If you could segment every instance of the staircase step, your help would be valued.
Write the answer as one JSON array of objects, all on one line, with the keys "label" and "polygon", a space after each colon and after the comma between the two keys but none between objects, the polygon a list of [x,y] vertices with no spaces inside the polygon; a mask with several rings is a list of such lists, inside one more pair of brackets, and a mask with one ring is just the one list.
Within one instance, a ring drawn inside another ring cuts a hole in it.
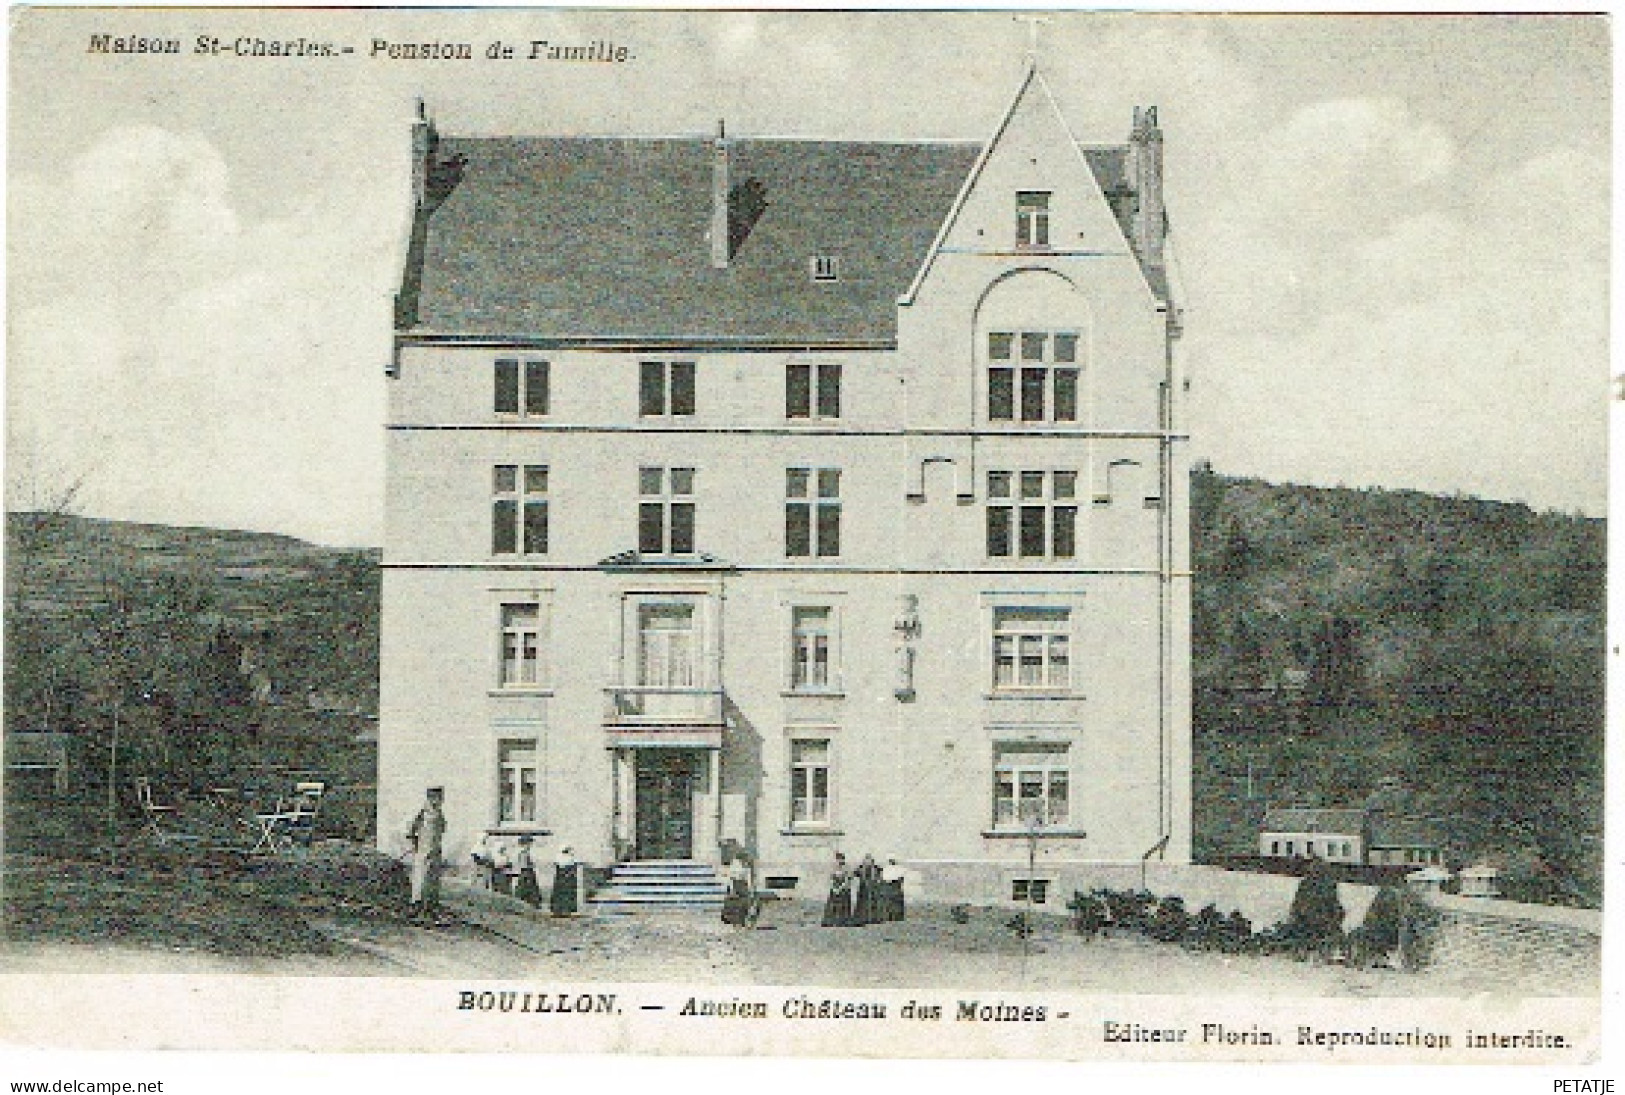
[{"label": "staircase step", "polygon": [[686,911],[713,913],[722,905],[727,888],[713,865],[701,862],[656,860],[652,861],[632,861],[614,865],[605,884],[597,889],[588,900],[593,912],[609,915],[630,915],[642,912],[672,913]]},{"label": "staircase step", "polygon": [[694,864],[630,863],[616,865],[611,869],[616,873],[642,874],[664,876],[704,875],[710,876],[715,874],[715,868],[707,864]]}]

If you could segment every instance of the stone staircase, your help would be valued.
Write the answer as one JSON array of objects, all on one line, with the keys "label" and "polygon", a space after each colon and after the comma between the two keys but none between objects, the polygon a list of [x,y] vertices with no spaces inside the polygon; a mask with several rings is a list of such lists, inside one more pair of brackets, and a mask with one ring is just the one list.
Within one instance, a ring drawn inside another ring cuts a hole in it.
[{"label": "stone staircase", "polygon": [[727,887],[712,865],[693,861],[655,860],[626,862],[615,865],[606,884],[598,888],[587,900],[588,910],[601,915],[617,915],[649,912],[692,911],[719,912]]}]

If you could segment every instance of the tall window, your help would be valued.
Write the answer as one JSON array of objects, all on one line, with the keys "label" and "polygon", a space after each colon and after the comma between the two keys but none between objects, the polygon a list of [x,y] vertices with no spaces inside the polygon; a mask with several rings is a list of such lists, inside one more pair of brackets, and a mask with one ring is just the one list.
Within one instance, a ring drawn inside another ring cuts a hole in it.
[{"label": "tall window", "polygon": [[807,826],[828,825],[830,818],[830,742],[826,739],[799,739],[791,741],[791,762],[790,777],[791,787],[790,818],[792,826]]},{"label": "tall window", "polygon": [[786,556],[791,557],[832,557],[840,554],[840,469],[787,468],[786,495]]},{"label": "tall window", "polygon": [[541,609],[536,603],[512,603],[501,605],[501,675],[500,682],[503,687],[521,687],[536,686],[541,680]]},{"label": "tall window", "polygon": [[541,416],[549,414],[549,362],[542,360],[497,359],[494,366],[494,411],[499,414]]},{"label": "tall window", "polygon": [[987,552],[991,558],[1006,558],[1018,555],[1022,558],[1070,559],[1076,556],[1077,473],[1072,471],[1025,471],[989,471],[987,482]]},{"label": "tall window", "polygon": [[1016,241],[1019,248],[1047,248],[1050,243],[1050,192],[1036,191],[1023,191],[1017,193],[1016,210]]},{"label": "tall window", "polygon": [[639,552],[643,554],[692,554],[695,549],[695,506],[694,497],[695,469],[680,467],[642,467],[639,471],[640,503],[639,508]]},{"label": "tall window", "polygon": [[689,604],[646,604],[639,607],[639,648],[638,683],[643,686],[657,688],[691,688],[697,680],[696,620],[693,606]]},{"label": "tall window", "polygon": [[536,740],[502,741],[499,746],[499,822],[505,824],[532,824],[538,820],[538,754]]},{"label": "tall window", "polygon": [[1025,332],[1003,331],[988,334],[988,416],[991,421],[1019,421],[1024,423],[1073,422],[1078,421],[1079,355],[1079,335],[1075,332]]},{"label": "tall window", "polygon": [[995,608],[993,638],[993,686],[996,691],[1056,691],[1071,688],[1070,644],[1070,614],[1068,609],[1060,607]]},{"label": "tall window", "polygon": [[1049,827],[1065,825],[1069,819],[1069,781],[1068,746],[1061,744],[1009,743],[996,746],[993,788],[993,819],[995,828],[1026,828],[1035,825]]},{"label": "tall window", "polygon": [[791,645],[791,688],[799,690],[827,690],[832,684],[831,664],[832,656],[832,610],[827,606],[797,606],[792,609]]},{"label": "tall window", "polygon": [[694,362],[680,361],[642,361],[640,365],[640,415],[647,417],[666,416],[691,416],[695,414],[695,397],[696,368]]},{"label": "tall window", "polygon": [[492,554],[545,554],[548,549],[548,467],[535,465],[496,465],[493,470]]},{"label": "tall window", "polygon": [[786,417],[793,419],[832,419],[840,417],[842,364],[834,361],[791,362],[787,365],[786,382]]}]

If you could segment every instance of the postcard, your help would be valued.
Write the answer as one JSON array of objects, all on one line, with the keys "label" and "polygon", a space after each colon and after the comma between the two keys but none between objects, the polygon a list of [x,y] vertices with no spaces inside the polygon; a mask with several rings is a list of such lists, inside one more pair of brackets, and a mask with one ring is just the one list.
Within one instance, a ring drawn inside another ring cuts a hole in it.
[{"label": "postcard", "polygon": [[1391,16],[1130,13],[39,7],[13,11],[10,50],[4,842],[0,1041],[17,1048],[1050,1060],[1108,1065],[1540,1065],[1575,1078],[1601,1054],[1611,51],[1597,15]]}]

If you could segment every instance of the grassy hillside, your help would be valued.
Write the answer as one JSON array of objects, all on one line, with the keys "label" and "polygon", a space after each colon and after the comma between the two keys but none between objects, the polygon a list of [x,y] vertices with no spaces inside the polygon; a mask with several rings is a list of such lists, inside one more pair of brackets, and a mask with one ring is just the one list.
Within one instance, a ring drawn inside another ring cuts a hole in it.
[{"label": "grassy hillside", "polygon": [[1208,858],[1251,849],[1266,803],[1359,805],[1376,793],[1391,810],[1437,821],[1454,862],[1487,859],[1502,866],[1520,897],[1593,903],[1601,899],[1604,524],[1599,520],[1533,511],[1521,505],[1402,492],[1311,488],[1227,478],[1202,469],[1193,477],[1194,629],[1198,854]]},{"label": "grassy hillside", "polygon": [[8,516],[7,606],[52,632],[79,632],[122,595],[150,609],[165,601],[184,601],[204,617],[204,626],[223,625],[248,643],[269,675],[278,699],[302,699],[308,690],[343,695],[364,711],[376,710],[377,551],[326,548],[279,535],[229,530],[139,524],[66,516],[12,514]]},{"label": "grassy hillside", "polygon": [[[1487,858],[1505,867],[1518,896],[1595,903],[1601,895],[1604,528],[1602,522],[1495,502],[1400,492],[1310,488],[1223,477],[1201,468],[1193,477],[1196,848],[1203,859],[1250,851],[1267,803],[1358,805],[1379,792],[1390,809],[1439,821],[1455,863]],[[153,763],[356,767],[363,757],[350,744],[377,704],[377,552],[332,550],[275,535],[11,514],[8,529],[7,727],[71,729],[99,748],[115,708]],[[254,697],[239,670],[244,649],[270,695]],[[356,769],[346,778],[368,784],[373,774]]]},{"label": "grassy hillside", "polygon": [[[116,735],[119,792],[127,795],[130,778],[141,773],[186,787],[264,784],[268,794],[286,790],[288,771],[307,771],[347,788],[353,817],[333,817],[336,830],[363,836],[370,823],[371,749],[356,742],[377,707],[378,553],[324,548],[281,536],[201,528],[178,528],[62,516],[10,514],[7,523],[6,678],[5,724],[8,731],[66,731],[79,739],[80,789],[94,802],[113,763]],[[50,844],[54,828],[13,817],[13,833],[35,831]]]}]

